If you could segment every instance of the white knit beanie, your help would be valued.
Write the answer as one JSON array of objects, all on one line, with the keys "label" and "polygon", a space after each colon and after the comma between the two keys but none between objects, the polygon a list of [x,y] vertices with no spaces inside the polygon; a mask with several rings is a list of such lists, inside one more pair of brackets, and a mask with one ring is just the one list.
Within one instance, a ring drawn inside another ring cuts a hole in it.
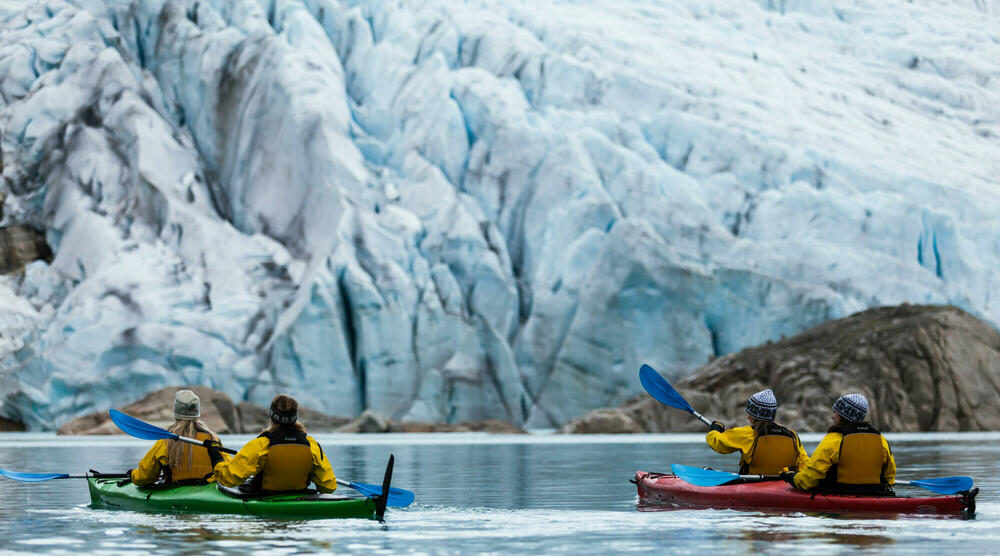
[{"label": "white knit beanie", "polygon": [[180,390],[175,394],[174,409],[174,418],[180,420],[197,420],[200,416],[200,400],[196,394],[189,390]]}]

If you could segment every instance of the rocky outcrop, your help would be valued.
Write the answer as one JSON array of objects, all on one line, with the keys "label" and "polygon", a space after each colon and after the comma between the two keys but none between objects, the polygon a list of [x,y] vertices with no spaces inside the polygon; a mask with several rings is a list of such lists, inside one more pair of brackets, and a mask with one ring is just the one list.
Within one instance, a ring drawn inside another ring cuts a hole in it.
[{"label": "rocky outcrop", "polygon": [[[220,434],[254,434],[260,432],[270,423],[268,408],[248,402],[235,403],[224,393],[202,386],[175,386],[158,390],[131,404],[119,409],[127,414],[163,428],[169,427],[173,422],[173,401],[176,390],[184,388],[194,391],[201,400],[201,420],[214,431]],[[393,421],[374,411],[367,410],[355,419],[331,416],[304,406],[299,406],[299,420],[312,432],[368,433],[405,432],[485,432],[501,434],[526,434],[524,430],[503,421],[493,419],[481,421],[450,424]],[[111,422],[109,414],[105,411],[88,414],[67,423],[58,429],[59,435],[87,435],[124,434]],[[0,430],[26,430],[23,424],[0,418]]]},{"label": "rocky outcrop", "polygon": [[[236,406],[237,421],[239,428],[237,432],[247,434],[258,433],[270,424],[269,408],[248,402],[239,402]],[[306,425],[310,432],[331,432],[351,420],[343,417],[330,416],[305,406],[299,406],[299,420]]]},{"label": "rocky outcrop", "polygon": [[485,432],[493,434],[528,434],[522,429],[507,422],[495,419],[448,424],[423,422],[397,422],[389,419],[382,415],[370,410],[366,410],[360,416],[339,428],[334,432],[353,433],[425,433],[448,432]]},{"label": "rocky outcrop", "polygon": [[[120,409],[122,412],[162,428],[167,428],[174,422],[173,411],[174,394],[180,389],[189,389],[196,393],[201,401],[201,421],[218,434],[236,433],[242,430],[238,420],[235,406],[230,398],[223,393],[204,386],[176,386],[165,388],[152,392],[141,399]],[[111,421],[107,411],[88,414],[67,423],[58,429],[57,434],[64,435],[84,435],[123,434]]]},{"label": "rocky outcrop", "polygon": [[[780,402],[777,420],[802,432],[827,429],[833,401],[841,394],[861,391],[870,401],[869,419],[876,427],[891,432],[1000,430],[1000,333],[964,311],[951,306],[903,306],[876,308],[819,325],[793,337],[751,348],[714,360],[674,385],[696,410],[732,426],[745,422],[744,403],[752,393],[771,387]],[[623,423],[636,422],[644,432],[705,431],[704,425],[683,411],[667,407],[644,394],[631,399],[617,409],[600,409],[564,426],[562,432],[622,432]]]},{"label": "rocky outcrop", "polygon": [[22,422],[14,421],[0,417],[0,432],[14,432],[25,431],[26,429],[25,425]]},{"label": "rocky outcrop", "polygon": [[[53,258],[53,252],[46,241],[44,233],[22,225],[15,224],[0,227],[0,274],[10,274],[20,271],[28,264],[36,260],[43,260],[51,264]],[[0,191],[0,221],[3,217],[3,204],[5,197],[4,193]],[[2,172],[2,161],[0,161],[0,172]]]}]

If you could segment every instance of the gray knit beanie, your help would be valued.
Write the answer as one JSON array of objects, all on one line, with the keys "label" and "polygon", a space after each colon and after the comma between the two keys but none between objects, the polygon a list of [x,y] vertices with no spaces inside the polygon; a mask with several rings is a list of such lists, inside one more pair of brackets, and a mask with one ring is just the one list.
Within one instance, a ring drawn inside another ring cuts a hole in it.
[{"label": "gray knit beanie", "polygon": [[174,409],[174,418],[180,420],[197,420],[200,416],[200,400],[196,394],[189,390],[180,390],[175,394]]}]

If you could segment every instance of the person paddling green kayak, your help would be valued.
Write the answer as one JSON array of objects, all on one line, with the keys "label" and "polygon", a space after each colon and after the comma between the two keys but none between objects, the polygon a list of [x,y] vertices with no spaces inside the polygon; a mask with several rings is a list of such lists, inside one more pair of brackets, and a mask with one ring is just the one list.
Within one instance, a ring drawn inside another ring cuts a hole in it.
[{"label": "person paddling green kayak", "polygon": [[784,469],[797,469],[809,459],[796,432],[774,422],[778,406],[776,398],[771,389],[766,389],[751,396],[746,403],[745,410],[749,425],[727,429],[720,421],[712,421],[711,429],[706,436],[706,442],[713,450],[721,454],[729,454],[737,451],[741,452],[739,474],[774,475],[779,473]]},{"label": "person paddling green kayak", "polygon": [[264,492],[281,492],[307,489],[311,481],[320,493],[331,493],[337,489],[337,480],[330,464],[318,442],[307,434],[305,426],[297,421],[298,402],[286,394],[278,394],[270,405],[271,424],[255,439],[247,444],[229,461],[224,460],[221,450],[221,442],[207,438],[203,443],[211,460],[213,477],[222,485],[234,487],[242,484],[251,477],[250,490]]},{"label": "person paddling green kayak", "polygon": [[[136,467],[127,472],[128,478],[139,487],[157,482],[164,484],[202,484],[216,481],[212,475],[212,465],[208,453],[204,448],[169,439],[158,439]],[[173,411],[176,422],[167,429],[171,433],[200,440],[211,440],[218,441],[218,436],[200,420],[200,400],[196,394],[189,390],[179,390],[175,395]]]},{"label": "person paddling green kayak", "polygon": [[888,443],[881,433],[864,420],[869,406],[866,398],[860,392],[839,397],[833,405],[832,425],[807,462],[796,472],[787,471],[780,475],[799,490],[857,494],[893,495],[892,487],[895,481],[896,465]]}]

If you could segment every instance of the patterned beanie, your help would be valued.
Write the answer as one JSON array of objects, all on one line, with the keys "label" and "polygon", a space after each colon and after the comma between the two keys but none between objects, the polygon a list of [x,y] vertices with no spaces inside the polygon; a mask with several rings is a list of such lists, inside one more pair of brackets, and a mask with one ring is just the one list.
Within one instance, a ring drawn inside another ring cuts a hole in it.
[{"label": "patterned beanie", "polygon": [[178,420],[197,420],[200,416],[200,399],[195,393],[189,390],[181,390],[175,393],[174,410],[174,417]]},{"label": "patterned beanie", "polygon": [[834,411],[849,421],[856,423],[863,422],[868,410],[868,401],[861,393],[854,393],[843,396],[836,400],[833,406]]},{"label": "patterned beanie", "polygon": [[752,417],[760,420],[773,421],[776,414],[777,402],[772,390],[766,389],[751,396],[746,405],[746,413]]},{"label": "patterned beanie", "polygon": [[278,394],[272,401],[270,408],[270,417],[273,422],[280,424],[291,424],[297,422],[297,412],[298,406],[297,401],[285,394]]}]

